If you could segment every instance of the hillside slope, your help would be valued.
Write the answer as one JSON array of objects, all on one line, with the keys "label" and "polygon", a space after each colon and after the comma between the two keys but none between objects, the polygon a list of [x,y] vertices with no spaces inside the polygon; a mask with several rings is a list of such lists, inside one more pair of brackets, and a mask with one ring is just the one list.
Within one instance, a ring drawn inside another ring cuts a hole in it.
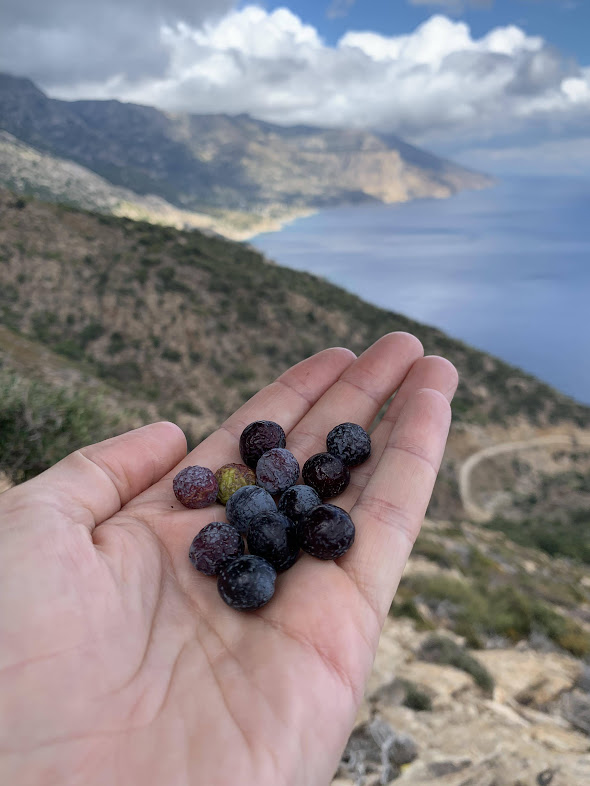
[{"label": "hillside slope", "polygon": [[[454,402],[454,427],[432,507],[433,514],[446,518],[463,514],[457,469],[469,455],[493,443],[533,438],[548,433],[569,434],[590,425],[590,410],[525,373],[426,326],[374,306],[317,277],[277,266],[249,247],[193,231],[185,232],[18,198],[8,191],[0,191],[0,324],[84,368],[85,373],[119,391],[121,405],[177,420],[194,441],[212,430],[222,418],[288,366],[329,345],[346,345],[358,353],[383,333],[406,329],[421,338],[427,352],[448,356],[460,370],[461,383]],[[64,376],[64,385],[72,387],[71,374]],[[18,353],[13,353],[11,362],[18,368]]]},{"label": "hillside slope", "polygon": [[280,370],[330,343],[344,344],[359,352],[382,333],[398,329],[416,332],[428,352],[445,354],[459,367],[462,379],[455,405],[456,420],[474,423],[506,423],[520,418],[539,426],[571,421],[582,427],[590,422],[590,410],[526,374],[433,329],[374,306],[310,274],[293,271],[268,262],[253,248],[196,232],[183,232],[124,219],[99,216],[60,206],[18,200],[9,192],[0,190],[0,321],[65,355],[91,363],[99,375],[158,403],[172,402],[179,413],[198,409],[203,422],[213,425],[219,416],[236,406]]},{"label": "hillside slope", "polygon": [[154,194],[183,210],[206,212],[222,209],[254,214],[372,200],[395,202],[420,197],[445,197],[463,188],[481,188],[490,184],[490,179],[405,144],[399,139],[365,131],[275,126],[246,116],[170,114],[154,108],[112,101],[61,101],[48,98],[31,81],[0,74],[0,128],[38,150],[79,163],[111,182],[139,194]]},{"label": "hillside slope", "polygon": [[389,618],[385,624],[367,692],[333,786],[366,786],[389,783],[412,786],[584,786],[590,779],[590,671],[587,661],[590,645],[590,583],[585,569],[517,546],[504,538],[465,524],[452,528],[445,523],[426,521],[405,572]]},{"label": "hillside slope", "polygon": [[206,214],[175,207],[164,199],[153,194],[141,195],[130,190],[113,184],[80,164],[42,152],[20,141],[6,131],[0,131],[0,183],[16,193],[78,207],[88,210],[184,229],[197,228],[237,240],[247,239],[256,233],[275,229],[285,220],[301,214],[301,211],[276,208],[262,211],[255,215],[238,211],[218,210]]}]

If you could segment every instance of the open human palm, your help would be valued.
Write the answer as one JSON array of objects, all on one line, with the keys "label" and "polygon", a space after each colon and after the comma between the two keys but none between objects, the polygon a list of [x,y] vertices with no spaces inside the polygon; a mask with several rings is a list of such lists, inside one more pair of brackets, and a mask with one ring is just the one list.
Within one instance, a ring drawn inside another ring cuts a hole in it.
[{"label": "open human palm", "polygon": [[[0,782],[17,786],[103,786],[224,786],[231,784],[327,786],[349,735],[375,653],[381,628],[426,509],[444,448],[450,420],[449,404],[458,382],[453,366],[439,357],[423,357],[419,341],[405,333],[384,336],[357,359],[346,349],[329,349],[295,366],[255,396],[187,456],[185,438],[175,425],[160,422],[76,452],[38,477],[0,496]],[[325,448],[325,435],[336,424],[350,420],[369,428],[381,408],[397,389],[385,416],[372,432],[373,454],[366,464],[353,470],[350,487],[333,502],[351,511],[357,532],[355,546],[338,562],[321,562],[305,555],[280,579],[270,604],[254,612],[237,612],[220,601],[214,580],[197,573],[188,560],[188,545],[201,526],[224,517],[220,505],[197,511],[182,508],[172,494],[172,478],[180,468],[196,463],[216,469],[226,462],[239,461],[238,438],[245,425],[256,419],[276,420],[287,432],[287,445],[300,462]]]}]

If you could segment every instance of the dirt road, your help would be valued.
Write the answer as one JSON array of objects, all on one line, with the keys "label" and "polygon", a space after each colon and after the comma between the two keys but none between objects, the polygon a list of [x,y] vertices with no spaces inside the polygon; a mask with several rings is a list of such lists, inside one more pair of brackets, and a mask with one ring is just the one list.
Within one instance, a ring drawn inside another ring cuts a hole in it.
[{"label": "dirt road", "polygon": [[484,522],[490,520],[493,514],[479,506],[475,500],[471,487],[471,476],[473,471],[482,461],[502,454],[522,451],[540,447],[565,448],[574,449],[579,446],[590,446],[590,433],[588,434],[566,435],[549,435],[528,440],[497,444],[481,450],[471,455],[461,466],[459,472],[459,490],[465,512],[468,518],[477,522]]}]

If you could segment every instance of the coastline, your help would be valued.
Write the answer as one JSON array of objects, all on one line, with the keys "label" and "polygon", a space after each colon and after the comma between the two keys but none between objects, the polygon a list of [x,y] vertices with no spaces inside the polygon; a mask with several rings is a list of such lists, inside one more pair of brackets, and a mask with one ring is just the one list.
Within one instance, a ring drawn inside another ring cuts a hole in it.
[{"label": "coastline", "polygon": [[252,216],[252,222],[249,226],[242,228],[237,227],[231,223],[226,223],[222,220],[218,221],[213,221],[211,228],[219,234],[231,240],[239,242],[246,242],[251,240],[258,235],[280,231],[286,226],[299,219],[309,217],[318,213],[319,209],[307,208],[298,208],[290,210],[286,209],[279,213],[273,215],[263,216]]},{"label": "coastline", "polygon": [[300,206],[292,208],[276,203],[252,212],[234,209],[210,208],[205,211],[179,207],[154,194],[140,195],[127,188],[114,185],[99,175],[72,161],[44,153],[22,142],[7,132],[0,130],[0,185],[21,196],[38,198],[44,201],[74,206],[81,209],[184,230],[196,230],[217,234],[231,240],[243,242],[263,233],[279,231],[287,224],[299,218],[311,215],[317,210]]},{"label": "coastline", "polygon": [[[261,234],[277,232],[300,218],[306,218],[318,214],[323,208],[301,208],[292,210],[279,208],[276,214],[262,217],[243,230],[237,229],[230,224],[219,224],[219,233],[231,240],[242,242],[249,241]],[[331,207],[330,209],[339,208],[379,205],[401,205],[430,199],[443,200],[451,199],[466,191],[480,191],[495,187],[500,181],[499,179],[488,177],[487,181],[470,188],[462,188],[443,195],[416,196],[405,199],[385,201],[368,201],[361,203],[342,203]]]},{"label": "coastline", "polygon": [[172,226],[181,230],[195,230],[220,236],[238,242],[246,242],[261,234],[279,231],[297,219],[310,216],[318,212],[315,208],[283,208],[278,206],[271,208],[267,214],[251,214],[234,211],[220,211],[210,214],[185,211],[163,204],[156,203],[154,197],[154,205],[146,206],[128,202],[119,204],[110,210],[112,214],[137,220],[142,220],[166,226]]}]

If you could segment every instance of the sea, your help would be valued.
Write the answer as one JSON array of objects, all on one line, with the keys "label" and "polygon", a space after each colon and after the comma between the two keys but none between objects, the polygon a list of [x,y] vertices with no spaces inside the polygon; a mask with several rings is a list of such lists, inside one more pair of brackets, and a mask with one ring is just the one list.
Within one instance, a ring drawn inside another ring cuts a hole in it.
[{"label": "sea", "polygon": [[480,191],[468,191],[444,200],[426,199],[393,205],[372,204],[331,209],[297,220],[277,232],[261,234],[249,241],[267,256],[283,266],[315,273],[375,304],[430,325],[536,375],[581,402],[590,404],[590,178],[509,177],[499,179],[493,187]]}]

